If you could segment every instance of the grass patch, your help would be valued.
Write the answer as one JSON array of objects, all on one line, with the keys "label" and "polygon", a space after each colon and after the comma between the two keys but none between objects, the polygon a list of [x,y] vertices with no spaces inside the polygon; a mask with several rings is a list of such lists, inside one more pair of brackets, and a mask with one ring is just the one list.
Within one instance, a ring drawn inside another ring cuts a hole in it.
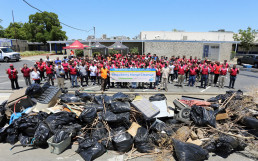
[{"label": "grass patch", "polygon": [[39,55],[43,54],[47,54],[50,52],[48,51],[27,51],[23,52],[20,52],[20,54],[22,57],[31,56]]}]

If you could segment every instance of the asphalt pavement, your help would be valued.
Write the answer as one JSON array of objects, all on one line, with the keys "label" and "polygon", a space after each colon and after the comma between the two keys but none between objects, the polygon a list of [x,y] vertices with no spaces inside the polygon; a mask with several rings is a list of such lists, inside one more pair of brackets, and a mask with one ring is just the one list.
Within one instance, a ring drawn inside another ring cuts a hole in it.
[{"label": "asphalt pavement", "polygon": [[[10,62],[8,63],[0,62],[0,90],[11,90],[11,85],[8,76],[4,70],[10,67],[8,66],[12,63],[19,73],[18,76],[18,80],[20,87],[26,88],[24,87],[26,87],[24,79],[20,70],[24,63],[28,64],[29,67],[33,66],[33,65],[37,59],[38,60],[41,58],[45,59],[45,56],[35,56],[31,57],[27,57],[23,58],[18,62]],[[226,81],[224,90],[217,87],[213,87],[209,86],[205,89],[198,87],[200,86],[200,82],[196,83],[196,87],[190,87],[186,86],[187,82],[184,83],[184,87],[178,87],[176,82],[173,82],[173,84],[168,84],[168,92],[191,93],[201,93],[199,94],[206,93],[222,93],[228,90],[229,79],[229,75],[227,75]],[[258,70],[249,71],[245,69],[241,68],[240,73],[237,77],[235,84],[235,90],[239,89],[245,92],[246,92],[250,89],[258,85],[258,81],[257,80],[258,76],[258,72],[255,72]],[[90,82],[88,87],[84,87],[85,92],[86,91],[100,91],[100,85],[91,85],[94,83]],[[147,84],[144,89],[135,89],[134,92],[164,92],[153,89],[149,89]],[[130,91],[128,87],[124,87],[126,88],[111,88],[107,90],[109,91],[115,92],[122,91]],[[69,90],[73,90],[80,89],[78,88],[80,87],[71,89],[71,84],[69,80],[65,80],[65,88],[66,86]],[[52,55],[51,54],[50,59],[54,59],[58,56],[61,60],[64,56],[56,55]],[[55,83],[57,86],[57,83],[55,79]],[[77,83],[80,85],[80,82]],[[41,82],[44,83],[45,81]]]}]

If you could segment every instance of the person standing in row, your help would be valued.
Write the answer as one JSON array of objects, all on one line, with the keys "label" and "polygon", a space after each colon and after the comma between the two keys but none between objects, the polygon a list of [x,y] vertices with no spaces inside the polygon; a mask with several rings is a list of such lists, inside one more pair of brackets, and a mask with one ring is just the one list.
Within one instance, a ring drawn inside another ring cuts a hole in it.
[{"label": "person standing in row", "polygon": [[220,74],[220,70],[221,66],[220,67],[220,62],[216,62],[214,70],[214,75],[215,73],[214,78],[214,85],[216,88],[217,84],[217,83],[219,79]]},{"label": "person standing in row", "polygon": [[26,86],[30,86],[31,84],[30,75],[31,69],[27,67],[27,64],[24,64],[22,69],[21,67],[20,69],[23,74],[23,75],[25,82]]},{"label": "person standing in row", "polygon": [[183,87],[184,78],[185,72],[185,67],[182,61],[181,63],[178,67],[178,85],[182,87]]},{"label": "person standing in row", "polygon": [[47,62],[47,66],[45,67],[46,69],[47,78],[47,82],[50,83],[50,80],[53,87],[54,85],[54,68],[51,64],[50,66],[50,62]]},{"label": "person standing in row", "polygon": [[170,71],[170,70],[167,65],[166,63],[165,65],[162,69],[162,78],[161,85],[162,83],[162,88],[165,89],[166,93],[168,91],[167,82],[168,84],[168,79]]},{"label": "person standing in row", "polygon": [[[174,69],[175,67],[173,63],[171,61],[169,67],[170,71],[168,81],[169,83],[173,83],[173,82],[175,78]],[[170,79],[170,80],[169,81],[169,79]]]},{"label": "person standing in row", "polygon": [[69,64],[65,61],[67,60],[63,60],[62,65],[63,68],[65,72],[65,77],[64,77],[66,80],[69,79],[69,69],[68,68]]},{"label": "person standing in row", "polygon": [[236,65],[233,65],[233,69],[232,67],[229,71],[230,75],[230,79],[229,88],[233,88],[234,90],[235,79],[236,81],[237,74],[239,74],[239,68],[236,68]]},{"label": "person standing in row", "polygon": [[8,74],[8,76],[11,82],[11,86],[12,90],[17,89],[19,89],[18,78],[17,73],[18,75],[18,71],[14,68],[13,64],[10,64],[10,68],[6,69],[6,74]]},{"label": "person standing in row", "polygon": [[224,88],[225,81],[227,73],[227,69],[228,70],[225,65],[224,63],[220,69],[219,85],[219,88]]},{"label": "person standing in row", "polygon": [[90,70],[91,81],[93,81],[93,85],[97,84],[96,83],[96,80],[97,68],[94,64],[94,63],[90,66],[89,70]]},{"label": "person standing in row", "polygon": [[197,69],[193,64],[189,70],[189,79],[188,86],[189,86],[193,87],[195,84],[197,72]]},{"label": "person standing in row", "polygon": [[80,73],[81,85],[83,88],[84,84],[83,86],[84,78],[86,82],[86,86],[88,86],[88,77],[87,73],[88,75],[87,69],[88,71],[86,64],[85,66],[85,62],[82,62],[82,63],[79,68]]},{"label": "person standing in row", "polygon": [[77,69],[78,68],[76,68],[74,63],[72,63],[72,65],[69,70],[70,72],[71,81],[72,85],[72,88],[74,88],[74,82],[76,87],[78,86],[77,79],[77,71],[78,73]]},{"label": "person standing in row", "polygon": [[106,65],[105,65],[100,69],[101,79],[101,90],[104,92],[106,89],[107,80],[108,72],[108,68],[107,70]]},{"label": "person standing in row", "polygon": [[38,68],[36,64],[35,64],[33,69],[32,70],[31,74],[30,74],[33,81],[33,83],[35,83],[40,84],[40,80],[41,76],[39,70],[38,72]]},{"label": "person standing in row", "polygon": [[214,72],[215,66],[213,62],[210,62],[212,63],[208,66],[210,71],[209,74],[209,79],[208,77],[209,85],[209,86],[213,86],[214,80]]},{"label": "person standing in row", "polygon": [[200,73],[202,74],[201,77],[201,87],[205,89],[206,89],[208,80],[209,69],[206,63],[203,63],[205,64],[201,67],[200,68]]},{"label": "person standing in row", "polygon": [[55,72],[56,74],[58,87],[64,89],[64,82],[65,72],[63,68],[64,67],[62,67],[60,62],[58,62],[58,64],[55,69]]}]

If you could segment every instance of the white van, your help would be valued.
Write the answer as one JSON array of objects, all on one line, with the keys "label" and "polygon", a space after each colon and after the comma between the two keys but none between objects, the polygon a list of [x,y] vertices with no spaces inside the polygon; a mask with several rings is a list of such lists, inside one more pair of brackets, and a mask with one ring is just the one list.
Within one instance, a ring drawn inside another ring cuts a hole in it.
[{"label": "white van", "polygon": [[20,54],[16,52],[15,52],[11,49],[7,47],[0,47],[0,61],[4,61],[7,62],[11,60],[19,61],[21,58],[20,59]]}]

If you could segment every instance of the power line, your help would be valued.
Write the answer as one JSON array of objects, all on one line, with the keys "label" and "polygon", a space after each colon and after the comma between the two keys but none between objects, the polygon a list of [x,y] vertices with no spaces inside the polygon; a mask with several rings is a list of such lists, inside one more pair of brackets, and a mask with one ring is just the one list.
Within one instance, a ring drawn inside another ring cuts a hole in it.
[{"label": "power line", "polygon": [[[59,22],[65,26],[66,26],[73,29],[81,31],[88,32],[94,29],[86,30],[80,29],[66,24],[60,21]],[[44,12],[42,11],[29,3],[25,0],[22,1],[24,2],[29,6],[34,9],[42,13]],[[49,18],[54,19],[52,17]]]}]

